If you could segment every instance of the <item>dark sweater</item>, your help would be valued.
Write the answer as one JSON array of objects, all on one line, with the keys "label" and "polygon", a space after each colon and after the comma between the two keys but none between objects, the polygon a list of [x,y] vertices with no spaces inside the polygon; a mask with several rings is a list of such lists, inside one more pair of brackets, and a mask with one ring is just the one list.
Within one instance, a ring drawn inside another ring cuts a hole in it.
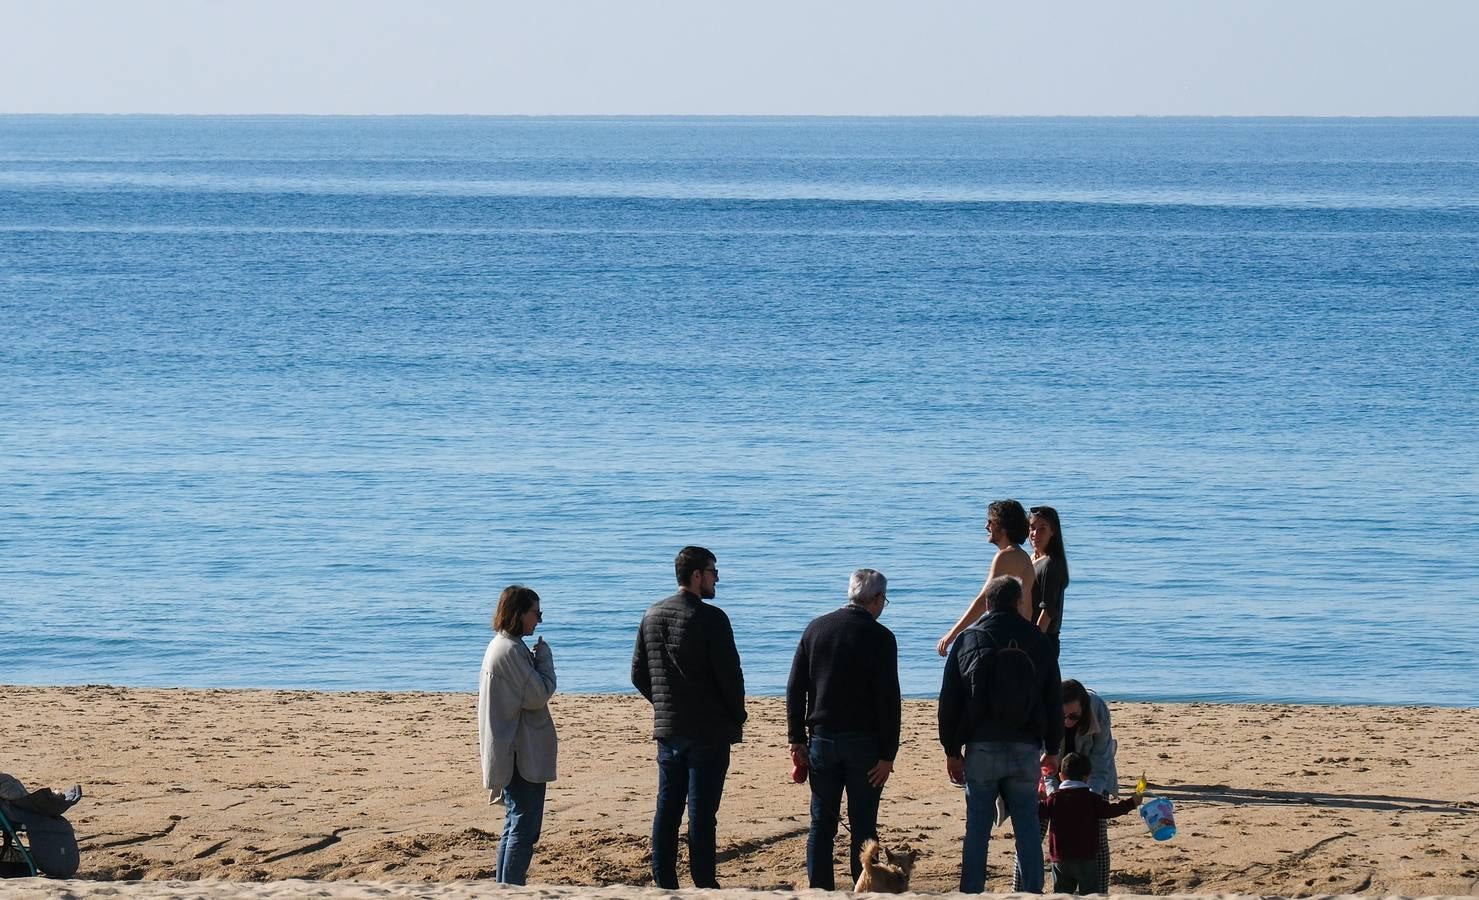
[{"label": "dark sweater", "polygon": [[806,743],[809,729],[821,728],[833,733],[851,732],[875,735],[878,741],[878,758],[892,762],[897,754],[900,736],[901,705],[895,636],[865,609],[852,604],[813,620],[805,630],[794,656],[787,687],[787,714],[789,742]]},{"label": "dark sweater", "polygon": [[1135,807],[1134,797],[1113,803],[1086,787],[1073,787],[1058,790],[1039,803],[1039,818],[1048,823],[1049,845],[1049,857],[1053,862],[1068,859],[1094,859],[1098,851],[1098,821],[1123,815]]},{"label": "dark sweater", "polygon": [[655,604],[644,615],[638,633],[631,668],[632,685],[654,706],[654,738],[680,737],[715,743],[734,743],[742,740],[742,726],[746,719],[743,676],[730,622],[724,611],[683,589],[678,593]]}]

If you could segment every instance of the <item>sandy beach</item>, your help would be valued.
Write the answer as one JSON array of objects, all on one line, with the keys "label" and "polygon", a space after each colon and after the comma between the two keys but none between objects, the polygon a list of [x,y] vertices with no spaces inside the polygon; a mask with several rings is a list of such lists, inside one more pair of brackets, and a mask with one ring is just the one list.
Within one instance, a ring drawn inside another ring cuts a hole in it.
[{"label": "sandy beach", "polygon": [[[478,785],[474,694],[163,690],[85,687],[0,687],[9,744],[1,768],[33,787],[84,784],[87,797],[70,815],[81,841],[83,881],[148,881],[145,892],[232,896],[232,885],[167,886],[158,882],[328,880],[335,896],[408,896],[469,894],[491,877],[501,815]],[[1114,894],[1479,895],[1479,754],[1473,753],[1474,709],[1111,703],[1125,788],[1144,770],[1155,792],[1175,800],[1179,832],[1170,842],[1156,844],[1133,815],[1111,823]],[[529,876],[547,897],[581,893],[560,887],[650,886],[646,856],[655,778],[648,706],[637,697],[558,695],[552,705],[561,736],[560,776],[549,791],[545,831]],[[788,781],[781,700],[753,698],[745,742],[736,748],[720,818],[720,879],[725,887],[789,892],[802,887],[809,791]],[[923,849],[913,886],[921,892],[951,891],[958,876],[964,798],[944,777],[931,702],[907,701],[901,754],[880,811],[883,837]],[[11,882],[7,889],[46,894],[143,896],[138,887],[72,883]],[[989,890],[1009,890],[1010,828],[998,827],[992,843]],[[274,893],[255,885],[241,896]]]}]

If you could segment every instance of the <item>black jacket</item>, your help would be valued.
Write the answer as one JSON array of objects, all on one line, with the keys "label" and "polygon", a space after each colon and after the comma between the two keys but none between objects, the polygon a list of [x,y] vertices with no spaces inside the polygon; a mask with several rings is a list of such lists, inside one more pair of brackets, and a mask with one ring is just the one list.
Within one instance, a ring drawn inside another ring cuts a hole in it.
[{"label": "black jacket", "polygon": [[[1061,682],[1060,674],[1052,644],[1036,627],[1013,610],[989,613],[960,634],[952,646],[946,662],[938,708],[939,737],[947,756],[961,756],[963,744],[976,741],[992,741],[1036,744],[1056,754],[1063,737]],[[1038,683],[1035,722],[1025,727],[1019,724],[1004,725],[977,711],[981,706],[971,703],[973,687],[989,678],[990,651],[1007,645],[1012,641],[1027,652],[1033,663]]]},{"label": "black jacket", "polygon": [[788,738],[791,743],[806,743],[808,727],[875,735],[878,740],[878,759],[892,762],[897,755],[900,733],[901,703],[897,664],[897,644],[894,635],[864,608],[852,604],[814,619],[805,630],[794,656],[787,687]]},{"label": "black jacket", "polygon": [[742,726],[746,719],[742,670],[729,619],[723,610],[684,590],[649,607],[641,622],[632,660],[632,684],[654,707],[654,738],[680,737],[716,743],[735,743],[742,740]]}]

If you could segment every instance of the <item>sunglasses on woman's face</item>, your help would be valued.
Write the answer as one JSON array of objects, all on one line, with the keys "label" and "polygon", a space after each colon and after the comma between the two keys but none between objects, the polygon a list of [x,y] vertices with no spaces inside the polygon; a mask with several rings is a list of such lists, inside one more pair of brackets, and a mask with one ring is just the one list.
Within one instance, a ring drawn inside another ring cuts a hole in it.
[{"label": "sunglasses on woman's face", "polygon": [[1064,712],[1064,718],[1065,722],[1075,722],[1080,720],[1082,716],[1081,712]]}]

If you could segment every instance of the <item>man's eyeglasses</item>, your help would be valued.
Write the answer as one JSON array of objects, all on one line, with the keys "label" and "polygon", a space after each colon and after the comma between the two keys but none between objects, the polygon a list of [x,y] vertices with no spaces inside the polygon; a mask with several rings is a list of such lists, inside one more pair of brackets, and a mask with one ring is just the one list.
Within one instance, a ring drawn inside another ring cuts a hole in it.
[{"label": "man's eyeglasses", "polygon": [[704,571],[712,573],[717,576],[719,574],[719,570],[715,567],[707,567]]}]

